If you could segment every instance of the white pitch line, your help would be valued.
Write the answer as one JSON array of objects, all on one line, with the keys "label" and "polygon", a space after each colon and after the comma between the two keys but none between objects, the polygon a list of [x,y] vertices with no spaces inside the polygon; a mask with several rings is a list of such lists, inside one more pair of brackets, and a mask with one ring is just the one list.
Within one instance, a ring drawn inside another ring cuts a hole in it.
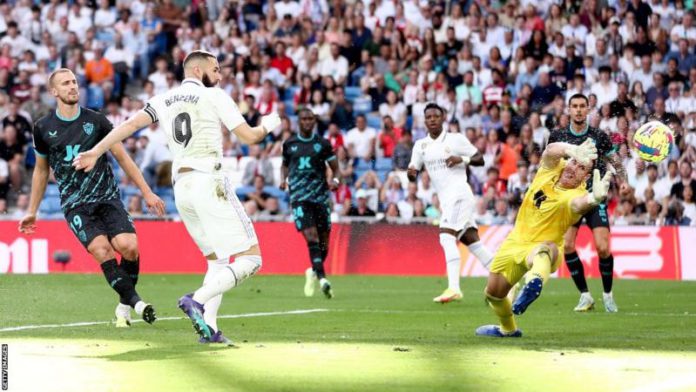
[{"label": "white pitch line", "polygon": [[[330,309],[301,309],[299,310],[268,312],[249,313],[228,315],[222,315],[218,316],[218,319],[230,319],[241,318],[262,317],[271,316],[294,315],[309,314],[311,313],[326,312]],[[26,330],[60,328],[98,325],[111,324],[111,321],[97,321],[95,322],[80,322],[60,324],[30,325],[4,328],[0,329],[0,332],[9,332]],[[162,317],[157,319],[158,322],[163,321],[182,320],[187,318],[185,317]],[[142,320],[134,320],[131,322],[145,322]]]}]

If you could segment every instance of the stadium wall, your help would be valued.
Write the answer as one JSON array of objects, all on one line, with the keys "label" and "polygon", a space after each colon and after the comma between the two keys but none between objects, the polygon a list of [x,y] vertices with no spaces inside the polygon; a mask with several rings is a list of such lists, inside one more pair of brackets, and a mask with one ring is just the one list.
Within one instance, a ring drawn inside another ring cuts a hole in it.
[{"label": "stadium wall", "polygon": [[[444,276],[445,270],[437,235],[437,227],[421,225],[360,224],[333,224],[327,269],[330,274],[403,275]],[[611,246],[615,256],[615,272],[619,278],[642,279],[696,280],[696,228],[632,226],[612,228]],[[14,221],[0,221],[0,274],[93,273],[100,273],[99,269],[63,221],[40,221],[36,235],[26,237],[17,232],[18,223]],[[204,273],[206,266],[205,260],[187,233],[182,222],[138,221],[136,225],[141,253],[142,273]],[[264,258],[263,274],[301,274],[309,264],[306,245],[291,223],[255,223]],[[599,277],[597,254],[593,246],[591,232],[583,226],[578,237],[578,252],[590,277]],[[498,248],[512,227],[508,226],[480,227],[481,239],[493,250]],[[462,245],[462,276],[486,276],[486,271]],[[56,252],[69,252],[71,260],[66,264],[55,261]],[[564,266],[555,274],[560,277],[569,277],[568,270]]]}]

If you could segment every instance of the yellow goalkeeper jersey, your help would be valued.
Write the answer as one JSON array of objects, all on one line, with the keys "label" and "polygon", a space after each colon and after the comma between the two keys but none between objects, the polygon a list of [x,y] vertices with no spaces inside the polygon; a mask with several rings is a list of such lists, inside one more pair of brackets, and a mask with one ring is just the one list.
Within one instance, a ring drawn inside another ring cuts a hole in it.
[{"label": "yellow goalkeeper jersey", "polygon": [[561,250],[563,246],[563,237],[568,228],[579,220],[581,216],[571,210],[571,203],[574,198],[585,195],[587,191],[584,184],[574,189],[564,189],[556,184],[568,161],[561,159],[555,168],[549,169],[541,165],[534,179],[526,193],[518,213],[514,227],[507,239],[518,243],[536,243],[546,241],[553,241]]}]

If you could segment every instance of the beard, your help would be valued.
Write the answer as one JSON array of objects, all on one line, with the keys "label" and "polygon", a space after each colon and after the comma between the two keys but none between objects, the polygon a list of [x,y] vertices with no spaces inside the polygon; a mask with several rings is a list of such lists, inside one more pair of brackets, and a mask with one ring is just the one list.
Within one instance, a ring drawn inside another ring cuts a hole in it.
[{"label": "beard", "polygon": [[210,87],[214,87],[216,84],[217,86],[217,82],[213,83],[210,77],[206,74],[204,74],[201,80],[204,86],[209,88]]},{"label": "beard", "polygon": [[64,104],[69,105],[73,105],[78,103],[79,101],[79,94],[78,94],[74,96],[74,99],[72,95],[67,95],[64,97],[60,97],[59,95],[58,99]]}]

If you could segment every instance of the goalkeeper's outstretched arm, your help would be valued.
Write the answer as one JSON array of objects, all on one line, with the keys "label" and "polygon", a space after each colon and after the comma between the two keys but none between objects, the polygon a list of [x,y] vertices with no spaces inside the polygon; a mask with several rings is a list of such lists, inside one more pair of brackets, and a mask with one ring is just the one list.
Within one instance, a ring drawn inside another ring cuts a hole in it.
[{"label": "goalkeeper's outstretched arm", "polygon": [[600,178],[600,173],[598,169],[594,169],[593,176],[592,191],[582,196],[577,197],[571,201],[571,209],[578,214],[583,215],[603,201],[607,196],[610,184],[612,174],[610,172],[606,172],[603,178]]},{"label": "goalkeeper's outstretched arm", "polygon": [[555,168],[559,163],[561,159],[566,157],[575,159],[583,164],[589,164],[593,160],[597,158],[597,150],[590,138],[588,139],[580,145],[575,145],[568,143],[558,142],[549,144],[544,151],[542,158],[542,164],[545,168],[550,169]]}]

